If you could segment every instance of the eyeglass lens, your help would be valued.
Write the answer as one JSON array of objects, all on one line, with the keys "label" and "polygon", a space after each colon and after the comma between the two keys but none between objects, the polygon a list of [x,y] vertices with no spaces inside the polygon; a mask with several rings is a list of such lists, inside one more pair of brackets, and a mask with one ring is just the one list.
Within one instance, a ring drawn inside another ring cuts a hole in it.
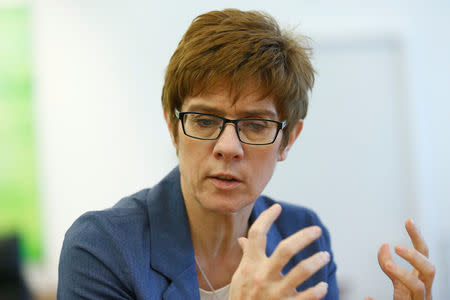
[{"label": "eyeglass lens", "polygon": [[[275,138],[278,131],[278,125],[275,121],[260,119],[242,119],[237,122],[238,130],[237,130],[241,141],[248,143],[271,143]],[[187,134],[193,137],[204,139],[216,139],[220,134],[224,126],[225,120],[215,116],[198,113],[188,113],[184,115],[184,128]]]}]

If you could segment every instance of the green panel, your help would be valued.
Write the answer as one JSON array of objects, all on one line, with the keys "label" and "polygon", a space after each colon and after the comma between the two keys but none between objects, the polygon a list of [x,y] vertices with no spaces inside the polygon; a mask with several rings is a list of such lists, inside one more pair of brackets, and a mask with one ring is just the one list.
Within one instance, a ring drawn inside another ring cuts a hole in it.
[{"label": "green panel", "polygon": [[37,196],[36,175],[35,147],[34,143],[31,92],[31,78],[29,10],[25,7],[11,8],[0,8],[0,236],[16,233],[20,235],[22,252],[25,258],[35,260],[41,257],[42,248],[41,239],[41,225],[39,215],[39,205]]}]

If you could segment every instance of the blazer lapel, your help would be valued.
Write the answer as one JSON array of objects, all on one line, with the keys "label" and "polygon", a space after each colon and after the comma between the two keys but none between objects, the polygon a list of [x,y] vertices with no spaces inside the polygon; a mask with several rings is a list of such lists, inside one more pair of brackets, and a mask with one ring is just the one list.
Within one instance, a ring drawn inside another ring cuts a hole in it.
[{"label": "blazer lapel", "polygon": [[179,169],[177,167],[157,185],[151,189],[147,197],[147,203],[150,227],[150,255],[151,267],[162,274],[169,279],[169,285],[163,294],[163,299],[200,299],[199,293],[191,235],[185,206],[181,191]]},{"label": "blazer lapel", "polygon": [[162,299],[167,300],[192,299],[200,299],[199,289],[196,275],[196,271],[195,264],[193,264],[176,278],[173,280],[162,296]]}]

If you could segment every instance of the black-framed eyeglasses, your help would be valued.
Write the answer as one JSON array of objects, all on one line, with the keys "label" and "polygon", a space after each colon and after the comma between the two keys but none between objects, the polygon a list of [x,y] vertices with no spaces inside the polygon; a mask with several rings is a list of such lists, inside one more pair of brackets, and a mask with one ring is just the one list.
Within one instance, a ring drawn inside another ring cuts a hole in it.
[{"label": "black-framed eyeglasses", "polygon": [[242,143],[254,145],[266,145],[274,143],[280,130],[284,129],[286,125],[286,121],[281,122],[273,120],[257,118],[229,119],[219,116],[213,114],[196,112],[180,112],[175,108],[175,116],[181,121],[184,134],[195,139],[206,140],[213,140],[218,139],[224,129],[226,124],[230,123],[234,124],[237,135],[239,139]]}]

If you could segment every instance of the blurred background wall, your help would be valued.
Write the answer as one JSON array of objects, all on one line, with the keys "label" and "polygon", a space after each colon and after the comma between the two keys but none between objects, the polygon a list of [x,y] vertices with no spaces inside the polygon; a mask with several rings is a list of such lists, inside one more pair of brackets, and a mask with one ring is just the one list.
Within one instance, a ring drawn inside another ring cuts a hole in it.
[{"label": "blurred background wall", "polygon": [[65,232],[77,217],[87,211],[110,207],[122,197],[158,182],[177,162],[162,115],[160,96],[165,67],[178,42],[194,17],[203,12],[228,7],[265,10],[278,19],[282,25],[297,26],[298,31],[311,37],[317,78],[304,131],[285,162],[281,163],[265,192],[277,199],[308,206],[316,211],[330,230],[344,299],[361,299],[369,295],[383,300],[391,298],[391,285],[378,267],[376,253],[381,243],[409,243],[402,223],[411,216],[422,229],[431,249],[430,254],[438,269],[434,291],[436,299],[450,299],[450,217],[450,141],[448,132],[450,128],[450,58],[450,2],[442,0],[360,1],[343,0],[339,1],[159,1],[53,0],[13,1],[0,1],[0,6],[24,5],[30,8],[31,20],[32,88],[33,118],[37,166],[37,181],[43,248],[41,259],[27,261],[25,267],[26,279],[34,292],[52,295],[56,287],[58,258]]}]

